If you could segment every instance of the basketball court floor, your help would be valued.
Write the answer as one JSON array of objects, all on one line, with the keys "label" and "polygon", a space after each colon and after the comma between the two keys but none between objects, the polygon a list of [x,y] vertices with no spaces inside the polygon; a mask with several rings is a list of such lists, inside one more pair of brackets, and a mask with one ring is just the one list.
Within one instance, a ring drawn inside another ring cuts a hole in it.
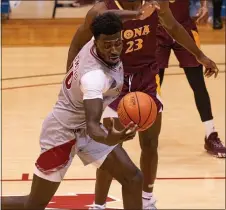
[{"label": "basketball court floor", "polygon": [[[39,143],[39,135],[42,122],[55,103],[60,89],[60,84],[64,76],[68,47],[30,47],[26,48],[2,48],[2,152],[2,195],[23,195],[29,193],[34,163],[40,152]],[[204,129],[195,106],[193,95],[182,69],[178,69],[176,60],[173,54],[162,89],[162,97],[164,104],[163,125],[160,137],[158,178],[155,187],[155,195],[158,201],[156,206],[160,209],[225,209],[225,160],[211,157],[203,150],[204,134]],[[48,209],[86,209],[93,202],[95,178],[95,168],[91,166],[84,167],[80,160],[76,157],[65,178],[50,205]],[[225,45],[204,45],[202,50],[217,63],[221,73],[216,79],[211,78],[205,80],[210,94],[216,127],[222,140],[225,141]],[[122,207],[121,189],[119,183],[113,181],[109,195],[107,206],[111,208],[118,208]],[[133,161],[138,165],[140,153],[138,137],[124,145]]]}]

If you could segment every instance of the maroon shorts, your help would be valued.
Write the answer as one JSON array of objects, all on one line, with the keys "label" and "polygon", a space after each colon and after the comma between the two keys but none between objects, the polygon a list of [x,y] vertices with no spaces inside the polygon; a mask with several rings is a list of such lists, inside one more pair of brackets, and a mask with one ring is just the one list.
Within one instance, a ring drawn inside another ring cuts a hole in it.
[{"label": "maroon shorts", "polygon": [[[127,94],[130,92],[133,92],[138,91],[146,93],[152,97],[156,103],[159,112],[163,107],[160,97],[160,86],[157,63],[156,65],[154,65],[148,69],[144,69],[138,73],[130,74],[125,74],[124,79],[124,85],[119,97],[113,102],[108,106],[112,108],[112,109],[116,111],[119,103],[122,98]],[[131,85],[129,81],[131,77]]]},{"label": "maroon shorts", "polygon": [[[158,26],[157,31],[157,43],[156,58],[158,62],[159,66],[159,68],[167,68],[168,66],[171,50],[172,48],[179,62],[179,66],[182,68],[187,67],[195,67],[200,65],[200,64],[193,55],[189,52],[183,47],[172,39],[165,30],[162,26]],[[196,27],[195,26],[191,26],[191,27],[186,26],[185,28],[189,34],[193,39],[196,43],[199,48],[200,46],[200,42],[198,32]]]}]

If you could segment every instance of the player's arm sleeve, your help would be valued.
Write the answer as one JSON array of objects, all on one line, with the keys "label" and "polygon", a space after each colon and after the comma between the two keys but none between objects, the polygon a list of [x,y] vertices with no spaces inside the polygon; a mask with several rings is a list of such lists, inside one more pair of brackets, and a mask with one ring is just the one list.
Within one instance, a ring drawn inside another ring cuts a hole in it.
[{"label": "player's arm sleeve", "polygon": [[103,71],[99,70],[95,70],[91,71],[82,76],[81,80],[80,81],[80,86],[81,90],[83,93],[83,100],[90,99],[94,99],[98,98],[103,99],[104,86],[106,78],[106,76]]}]

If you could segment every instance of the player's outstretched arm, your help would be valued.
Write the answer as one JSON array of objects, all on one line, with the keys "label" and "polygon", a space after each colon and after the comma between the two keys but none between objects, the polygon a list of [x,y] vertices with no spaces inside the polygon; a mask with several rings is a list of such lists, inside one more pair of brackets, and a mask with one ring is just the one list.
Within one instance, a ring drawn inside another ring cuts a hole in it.
[{"label": "player's outstretched arm", "polygon": [[181,24],[178,23],[174,17],[169,7],[169,2],[165,0],[160,0],[158,1],[160,8],[158,11],[158,14],[160,22],[172,38],[174,39],[185,48],[195,56],[196,58],[206,69],[205,75],[208,77],[212,76],[214,73],[215,77],[216,77],[219,71],[216,65],[212,60],[205,56],[203,52],[199,49],[194,41],[188,33]]},{"label": "player's outstretched arm", "polygon": [[[70,65],[71,67],[72,62],[84,45],[89,42],[93,35],[90,29],[90,26],[93,20],[96,16],[98,13],[99,5],[95,6],[89,10],[85,18],[85,20],[83,24],[79,27],[74,35],[70,45],[68,53],[67,66],[67,73],[70,69]],[[101,10],[101,7],[100,8]]]}]

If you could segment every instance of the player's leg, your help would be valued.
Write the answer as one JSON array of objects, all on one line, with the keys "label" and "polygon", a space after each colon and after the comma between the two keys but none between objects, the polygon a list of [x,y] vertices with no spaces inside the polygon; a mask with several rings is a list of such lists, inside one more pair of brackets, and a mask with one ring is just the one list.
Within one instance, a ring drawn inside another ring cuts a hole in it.
[{"label": "player's leg", "polygon": [[216,29],[222,29],[223,26],[222,21],[221,15],[223,0],[212,0],[213,6],[213,28]]},{"label": "player's leg", "polygon": [[4,210],[22,210],[24,209],[24,205],[28,196],[5,196],[1,198],[1,209]]},{"label": "player's leg", "polygon": [[54,195],[57,190],[67,171],[71,164],[73,158],[75,154],[75,147],[76,143],[74,130],[67,129],[62,126],[55,118],[53,114],[49,114],[42,125],[42,129],[40,137],[40,146],[42,151],[35,164],[34,174],[31,189],[29,196],[25,204],[25,209],[28,210],[44,210]]},{"label": "player's leg", "polygon": [[[158,139],[161,127],[161,112],[157,118],[153,126],[147,130],[139,133],[141,149],[142,149],[140,161],[140,165],[144,176],[143,191],[143,209],[148,209],[150,206],[153,210],[155,203],[155,201],[152,194],[154,183],[156,177],[158,161],[158,154],[157,150],[158,144]],[[95,192],[96,197],[95,198],[95,204],[93,208],[94,209],[100,208],[104,208],[104,203],[105,203],[112,179],[112,176],[108,172],[101,169],[98,169],[96,185]]]},{"label": "player's leg", "polygon": [[119,145],[107,156],[107,157],[101,167],[102,170],[105,170],[113,177],[122,185],[122,189],[123,203],[124,209],[142,209],[142,191],[143,177],[141,172],[131,160],[123,148]]},{"label": "player's leg", "polygon": [[139,133],[139,137],[141,149],[140,166],[143,173],[144,178],[143,189],[143,209],[155,209],[155,201],[152,193],[153,191],[154,183],[156,178],[158,163],[158,141],[161,128],[161,120],[162,118],[161,113],[159,113],[155,122],[152,127],[144,131],[140,132]]},{"label": "player's leg", "polygon": [[[96,172],[95,194],[95,199],[93,207],[92,207],[89,209],[105,208],[105,205],[107,197],[110,187],[111,183],[113,179],[112,175],[111,175],[105,170],[100,169],[102,168],[98,168]],[[109,117],[113,117],[115,120],[115,125],[116,129],[121,130],[123,127],[120,122],[117,115],[116,111],[115,111],[109,107],[107,107],[104,112],[103,115],[103,124],[106,128],[110,125],[110,121]]]},{"label": "player's leg", "polygon": [[34,174],[31,189],[31,191],[25,203],[24,209],[29,210],[44,210],[54,195],[58,188],[60,184],[60,182],[54,182],[47,180],[44,179]]},{"label": "player's leg", "polygon": [[[156,104],[158,112],[159,112],[155,121],[153,125],[148,129],[139,133],[139,138],[141,150],[140,167],[143,173],[144,178],[143,189],[143,209],[156,209],[155,204],[155,200],[153,195],[153,191],[154,183],[156,178],[158,163],[158,142],[159,136],[161,129],[161,122],[162,118],[161,113],[163,106],[160,100],[161,91],[160,90],[160,84],[159,75],[151,74],[148,69],[141,74],[135,77],[132,82],[132,85],[137,86],[138,91],[143,91],[147,94],[151,96],[154,100]],[[139,81],[142,81],[143,86],[139,86]]]},{"label": "player's leg", "polygon": [[[25,210],[44,210],[47,206],[57,190],[67,171],[70,166],[75,153],[75,140],[65,141],[64,139],[68,137],[70,138],[74,137],[74,131],[66,130],[57,122],[54,127],[52,122],[49,127],[45,127],[42,132],[40,141],[41,147],[44,150],[40,155],[36,162],[35,167],[32,183],[31,190],[28,198],[25,203]],[[52,129],[53,127],[59,131],[53,134]],[[52,138],[56,138],[55,142]],[[48,141],[48,146],[46,145]]]},{"label": "player's leg", "polygon": [[[35,169],[33,178],[32,183],[31,190],[28,196],[25,200],[24,209],[29,210],[44,210],[55,193],[59,186],[67,170],[70,165],[75,153],[75,134],[73,130],[66,129],[56,120],[52,114],[49,114],[45,120],[43,124],[41,133],[40,138],[40,144],[42,151],[35,164]],[[67,140],[71,138],[73,140]]]},{"label": "player's leg", "polygon": [[[59,186],[61,181],[63,178],[71,162],[70,158],[72,157],[72,153],[67,152],[73,147],[73,143],[69,142],[62,145],[58,146],[60,147],[53,148],[41,154],[36,163],[43,170],[39,170],[36,166],[35,168],[35,172],[33,176],[32,184],[30,193],[28,196],[8,197],[3,198],[2,207],[3,210],[11,210],[15,209],[20,210],[24,209],[25,210],[44,210],[52,198]],[[65,157],[66,152],[68,155],[68,164],[64,165],[61,169],[51,172],[51,168],[53,169],[60,168],[62,161],[66,163],[61,156]],[[48,174],[42,171],[48,168]]]},{"label": "player's leg", "polygon": [[[203,67],[199,64],[194,56],[189,52],[181,46],[179,44],[175,43],[173,47],[176,56],[180,64],[180,67],[184,69],[186,76],[191,87],[194,93],[195,100],[197,108],[199,112],[201,119],[204,124],[206,132],[205,139],[205,149],[210,153],[218,157],[225,157],[226,150],[219,138],[218,134],[215,130],[212,113],[210,100],[208,92],[205,83],[203,72]],[[189,27],[187,30],[190,35],[194,40],[199,47],[200,43],[199,35],[196,29],[192,30]]]},{"label": "player's leg", "polygon": [[113,179],[112,175],[109,174],[108,171],[104,170],[100,168],[98,168],[96,172],[96,176],[95,191],[95,199],[93,207],[89,208],[92,209],[101,209],[101,208],[105,209],[105,205],[111,184]]},{"label": "player's leg", "polygon": [[[99,168],[98,170],[97,168],[96,174],[95,193],[95,205],[98,206],[105,206],[105,204],[110,187],[113,177],[106,171]],[[113,113],[112,117],[114,117],[115,121],[115,128],[119,130],[123,129],[123,127],[120,122],[118,118],[116,118],[117,116],[118,115]],[[111,123],[110,118],[104,118],[103,121],[103,126],[107,128]],[[110,109],[108,106],[107,109],[104,114],[105,116],[106,111],[112,112],[116,112]]]},{"label": "player's leg", "polygon": [[48,180],[43,179],[34,174],[30,193],[28,196],[15,196],[3,197],[2,200],[2,205],[1,203],[2,210],[44,210],[55,193],[59,186],[60,182],[52,182]]},{"label": "player's leg", "polygon": [[[109,175],[110,180],[114,177],[122,186],[122,193],[123,199],[124,209],[142,209],[142,188],[143,178],[141,172],[131,160],[125,151],[120,145],[112,146],[108,146],[97,142],[93,140],[89,139],[88,142],[89,142],[87,146],[80,150],[78,150],[78,155],[85,165],[89,164],[93,164],[103,172],[101,175],[104,177],[97,176],[97,179],[99,179],[99,184],[98,189],[101,191],[96,191],[101,197],[101,199],[105,198],[106,199],[110,183],[110,182],[106,182],[105,174]],[[104,209],[106,206],[96,205],[90,209]],[[104,182],[100,182],[102,177]],[[100,194],[102,193],[107,193],[104,195]],[[107,189],[106,192],[102,189]],[[108,173],[103,173],[106,171]],[[102,184],[104,187],[102,188]]]},{"label": "player's leg", "polygon": [[207,151],[215,156],[220,157],[225,157],[226,152],[226,148],[223,145],[218,136],[218,134],[215,129],[212,112],[210,98],[206,87],[203,73],[203,69],[202,65],[200,65],[196,67],[185,67],[184,70],[188,81],[193,91],[196,105],[197,108],[201,118],[201,120],[204,124],[205,129],[206,133],[205,138],[205,148]]}]

